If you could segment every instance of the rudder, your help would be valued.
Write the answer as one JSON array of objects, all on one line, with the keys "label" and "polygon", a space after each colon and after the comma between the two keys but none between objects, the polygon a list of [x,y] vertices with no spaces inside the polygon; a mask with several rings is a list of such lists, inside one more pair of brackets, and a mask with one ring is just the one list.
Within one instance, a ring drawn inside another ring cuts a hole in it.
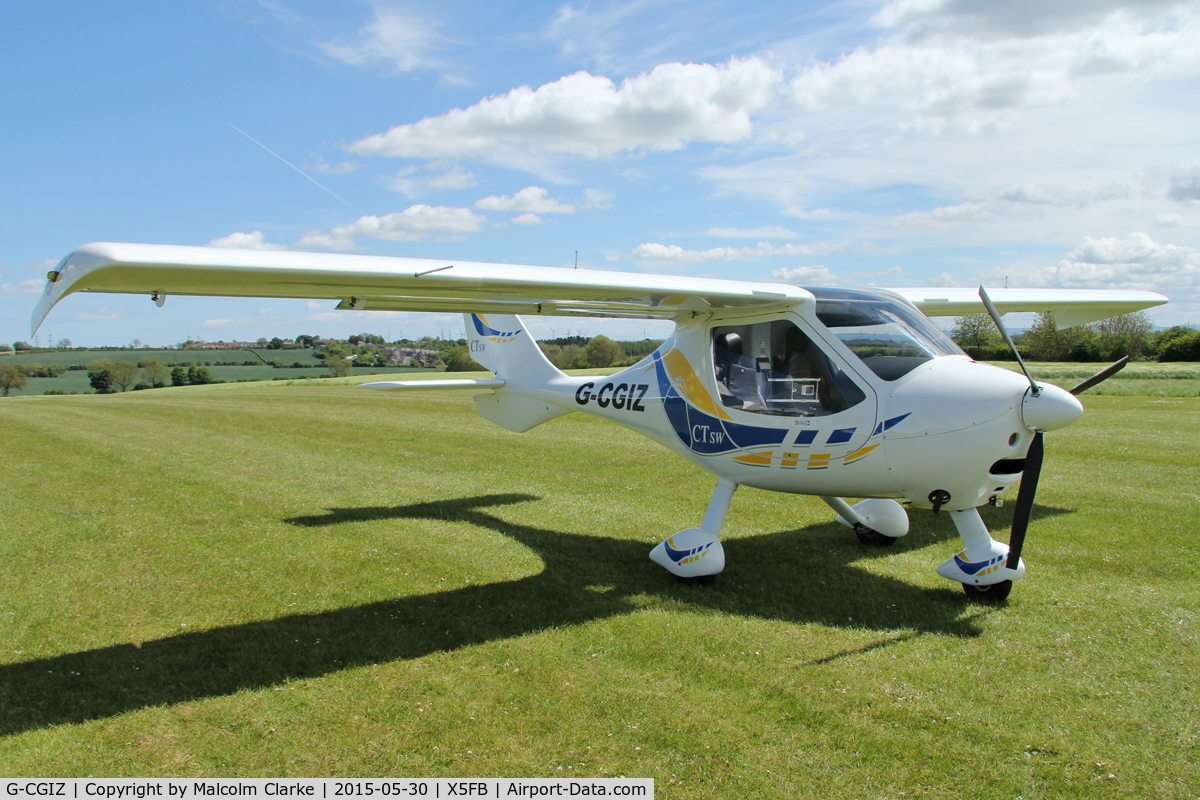
[{"label": "rudder", "polygon": [[550,363],[520,318],[514,315],[486,315],[469,313],[464,315],[471,358],[505,380],[508,388],[519,391],[524,386],[536,387],[545,385],[555,378],[566,376]]}]

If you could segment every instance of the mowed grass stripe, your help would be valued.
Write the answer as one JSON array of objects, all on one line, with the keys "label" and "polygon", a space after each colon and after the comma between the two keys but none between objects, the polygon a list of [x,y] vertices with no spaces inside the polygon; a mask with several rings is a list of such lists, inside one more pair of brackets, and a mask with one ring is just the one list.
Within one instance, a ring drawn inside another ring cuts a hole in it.
[{"label": "mowed grass stripe", "polygon": [[[9,440],[0,623],[0,768],[5,774],[140,775],[648,775],[662,796],[1140,796],[1189,797],[1198,781],[1194,731],[1196,640],[1195,400],[1092,398],[1083,421],[1047,437],[1047,461],[1027,550],[1030,572],[1005,608],[976,607],[931,570],[959,546],[947,515],[913,512],[911,534],[888,551],[864,548],[814,499],[739,489],[724,534],[730,566],[710,590],[680,587],[645,558],[653,543],[701,518],[713,479],[638,436],[575,414],[516,436],[479,419],[467,392],[399,396],[325,385],[252,387],[242,385],[146,392],[119,397],[31,398],[0,404],[0,424]],[[998,536],[1011,519],[1012,503],[984,515]]]}]

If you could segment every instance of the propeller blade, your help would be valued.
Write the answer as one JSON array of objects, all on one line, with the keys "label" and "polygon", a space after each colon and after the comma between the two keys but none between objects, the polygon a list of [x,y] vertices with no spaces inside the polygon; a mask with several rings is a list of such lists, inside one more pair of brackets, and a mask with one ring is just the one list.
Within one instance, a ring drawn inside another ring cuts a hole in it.
[{"label": "propeller blade", "polygon": [[1010,348],[1026,376],[1030,384],[1033,396],[1038,396],[1042,391],[1035,381],[1020,355],[1018,350],[1007,330],[998,311],[988,295],[984,287],[980,285],[978,293],[992,319],[996,325],[1004,340]]},{"label": "propeller blade", "polygon": [[1043,439],[1043,431],[1035,431],[1027,456],[1015,508],[1009,545],[1009,553],[1006,566],[1011,569],[1016,569],[1019,563],[1037,489],[1044,454]]},{"label": "propeller blade", "polygon": [[1077,395],[1086,390],[1108,379],[1121,370],[1130,360],[1130,356],[1125,356],[1111,365],[1087,379],[1070,390],[1071,395]]}]

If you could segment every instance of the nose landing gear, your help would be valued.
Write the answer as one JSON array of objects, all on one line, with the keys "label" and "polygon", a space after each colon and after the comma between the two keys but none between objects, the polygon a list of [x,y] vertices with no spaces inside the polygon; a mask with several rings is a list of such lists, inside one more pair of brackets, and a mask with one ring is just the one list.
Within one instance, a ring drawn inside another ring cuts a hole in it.
[{"label": "nose landing gear", "polygon": [[1024,561],[1019,559],[1015,568],[1008,567],[1009,546],[993,540],[982,521],[976,508],[962,510],[949,512],[963,541],[963,550],[945,561],[937,569],[937,573],[945,578],[959,582],[968,596],[973,599],[1000,602],[1007,598],[1012,588],[1012,583],[1025,575]]},{"label": "nose landing gear", "polygon": [[821,497],[823,501],[838,513],[837,522],[854,530],[859,542],[865,545],[879,547],[890,547],[898,538],[907,534],[909,529],[909,520],[902,506],[892,500],[875,498],[863,500],[851,506],[839,497]]}]

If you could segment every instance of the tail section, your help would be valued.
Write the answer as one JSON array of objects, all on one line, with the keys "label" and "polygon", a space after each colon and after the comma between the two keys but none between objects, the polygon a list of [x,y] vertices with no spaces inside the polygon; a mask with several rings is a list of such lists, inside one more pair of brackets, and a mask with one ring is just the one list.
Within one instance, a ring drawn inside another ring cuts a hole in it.
[{"label": "tail section", "polygon": [[568,377],[550,363],[519,317],[511,315],[464,314],[472,359],[495,373],[505,384],[494,393],[476,395],[474,399],[480,414],[490,421],[512,431],[523,432],[543,422],[570,413],[574,409],[546,401],[560,393],[551,388],[551,383]]},{"label": "tail section", "polygon": [[471,358],[505,380],[510,388],[514,389],[542,387],[557,378],[566,377],[563,373],[550,363],[525,326],[520,317],[512,315],[500,315],[464,314]]}]

